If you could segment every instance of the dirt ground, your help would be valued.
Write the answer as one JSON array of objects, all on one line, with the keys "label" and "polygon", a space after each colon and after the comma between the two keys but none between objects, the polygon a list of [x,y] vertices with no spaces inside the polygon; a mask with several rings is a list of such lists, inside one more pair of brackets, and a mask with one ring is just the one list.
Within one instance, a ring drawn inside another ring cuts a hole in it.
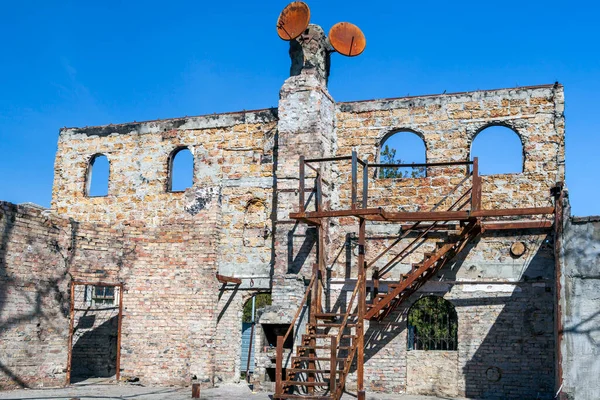
[{"label": "dirt ground", "polygon": [[[64,388],[26,389],[0,392],[0,399],[9,400],[35,399],[40,400],[58,400],[62,399],[69,400],[129,399],[134,400],[186,400],[191,398],[191,388],[150,387],[134,384],[115,384],[98,381],[87,381]],[[248,399],[255,400],[268,400],[272,398],[270,393],[262,392],[253,393],[247,385],[226,384],[217,388],[203,389],[201,393],[201,399],[244,400]],[[394,395],[367,394],[367,400],[438,400],[443,398],[426,396]],[[342,400],[350,400],[356,398],[354,394],[345,394]]]}]

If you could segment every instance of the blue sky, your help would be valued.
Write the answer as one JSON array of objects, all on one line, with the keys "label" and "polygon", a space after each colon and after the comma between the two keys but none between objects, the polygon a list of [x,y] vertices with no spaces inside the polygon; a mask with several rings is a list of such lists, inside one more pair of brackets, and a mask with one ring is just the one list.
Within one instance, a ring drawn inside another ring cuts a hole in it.
[{"label": "blue sky", "polygon": [[[121,1],[84,2],[80,1],[0,1],[0,35],[2,39],[0,81],[0,199],[18,203],[29,201],[48,206],[51,198],[54,156],[60,126],[86,126],[271,107],[277,105],[278,91],[289,71],[288,44],[277,37],[274,24],[286,1],[237,2]],[[309,1],[313,21],[328,30],[335,22],[350,21],[360,26],[367,37],[367,50],[357,59],[333,55],[330,92],[337,101],[379,98],[543,84],[559,81],[565,85],[567,133],[567,179],[574,215],[600,214],[597,155],[600,144],[600,120],[598,116],[600,85],[600,33],[596,26],[600,6],[594,3],[555,1],[451,2],[349,1]]]}]

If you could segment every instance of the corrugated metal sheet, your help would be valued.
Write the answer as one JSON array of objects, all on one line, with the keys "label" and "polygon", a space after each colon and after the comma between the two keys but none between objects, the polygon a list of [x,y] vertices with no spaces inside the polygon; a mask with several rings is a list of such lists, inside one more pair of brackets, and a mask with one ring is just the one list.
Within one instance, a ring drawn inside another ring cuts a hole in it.
[{"label": "corrugated metal sheet", "polygon": [[[247,367],[248,352],[250,343],[250,339],[251,329],[252,323],[242,323],[242,339],[241,354],[240,361],[241,359],[240,367],[240,371],[245,372]],[[254,356],[255,350],[253,345],[252,352],[250,362],[250,372],[254,372]]]}]

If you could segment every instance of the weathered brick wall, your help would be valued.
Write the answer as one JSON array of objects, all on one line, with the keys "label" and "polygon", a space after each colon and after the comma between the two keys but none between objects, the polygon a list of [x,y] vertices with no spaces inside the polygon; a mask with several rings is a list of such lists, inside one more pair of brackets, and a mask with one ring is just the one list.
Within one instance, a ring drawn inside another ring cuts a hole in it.
[{"label": "weathered brick wall", "polygon": [[[359,102],[338,103],[336,117],[337,121],[338,155],[349,155],[353,149],[359,153],[359,157],[373,163],[378,161],[380,146],[389,135],[400,130],[413,131],[425,141],[427,162],[464,161],[469,160],[472,141],[479,132],[489,126],[502,125],[513,129],[522,141],[524,158],[523,173],[484,176],[482,206],[488,209],[547,206],[551,204],[548,191],[556,182],[564,180],[564,95],[562,85],[549,85],[526,88],[506,89],[431,96],[423,96]],[[464,167],[429,167],[426,178],[406,179],[370,179],[370,205],[394,206],[405,211],[426,210],[435,204],[466,176]],[[340,202],[347,205],[350,191],[349,168],[340,167]]]},{"label": "weathered brick wall", "polygon": [[[55,181],[52,206],[56,212],[82,220],[109,224],[126,228],[131,248],[121,274],[125,287],[125,317],[123,327],[122,374],[161,384],[189,383],[192,376],[203,382],[239,379],[239,346],[231,346],[231,342],[238,343],[241,336],[241,300],[243,293],[269,289],[272,270],[273,227],[272,223],[276,110],[257,111],[90,128],[61,130],[55,166]],[[186,146],[194,156],[193,186],[184,192],[167,192],[169,157],[174,150]],[[109,193],[104,197],[87,197],[84,191],[89,160],[95,154],[106,154],[110,164]],[[243,277],[241,292],[219,291],[221,285],[214,280],[217,270],[221,275]]]},{"label": "weathered brick wall", "polygon": [[[466,248],[453,264],[441,270],[437,279],[442,283],[428,284],[420,290],[419,295],[435,294],[449,299],[456,305],[459,318],[459,347],[452,363],[429,352],[407,352],[406,323],[406,308],[389,317],[382,323],[372,323],[367,330],[365,378],[368,390],[395,391],[506,398],[551,397],[554,383],[554,343],[552,321],[553,306],[554,264],[550,231],[528,230],[496,234],[486,233]],[[338,103],[336,117],[337,155],[349,155],[354,149],[361,158],[372,163],[378,161],[380,146],[390,134],[402,130],[414,132],[425,141],[427,162],[462,161],[469,159],[471,144],[477,133],[489,126],[501,125],[513,128],[523,143],[524,166],[523,173],[484,176],[482,207],[488,209],[550,206],[552,202],[549,189],[564,178],[564,99],[561,85],[345,103]],[[445,210],[471,185],[465,167],[430,167],[425,178],[378,179],[374,170],[369,176],[369,207],[384,206],[389,210],[410,211],[428,211],[439,203],[437,210]],[[333,312],[350,297],[339,293],[352,290],[357,273],[357,223],[352,217],[329,220],[330,305]],[[370,222],[367,226],[367,262],[391,243],[400,232],[399,225]],[[447,240],[446,234],[434,234],[395,266],[386,279],[397,280],[400,273],[409,273],[412,264],[423,260],[423,253],[434,250],[436,242]],[[350,164],[338,163],[334,170],[337,192],[332,196],[334,209],[348,209],[350,204]],[[375,265],[381,267],[414,239],[413,235],[402,241]],[[517,241],[526,242],[527,254],[519,258],[511,257],[510,246]],[[427,379],[436,371],[445,371],[438,376],[457,376],[453,384]],[[447,199],[443,198],[461,182],[459,189]],[[496,368],[501,372],[498,382],[493,381]],[[417,382],[413,377],[429,373]]]},{"label": "weathered brick wall", "polygon": [[70,283],[72,278],[99,281],[116,279],[119,268],[118,264],[123,256],[123,245],[121,233],[104,226],[78,223],[29,206],[18,206],[4,202],[0,202],[0,388],[20,386],[61,385],[65,383],[67,366],[69,323]]},{"label": "weathered brick wall", "polygon": [[[273,151],[276,122],[276,110],[257,111],[88,128],[66,128],[61,130],[56,157],[52,209],[61,215],[66,215],[81,221],[102,222],[120,226],[132,222],[149,227],[156,227],[171,219],[194,215],[213,199],[217,199],[221,207],[220,234],[225,240],[220,241],[218,255],[220,272],[225,275],[245,275],[236,266],[250,262],[254,267],[245,271],[268,287],[271,264],[271,225],[269,221],[272,208],[273,166]],[[170,153],[181,147],[188,147],[194,156],[194,186],[183,192],[167,192],[168,166]],[[86,197],[84,191],[89,161],[94,154],[105,154],[110,165],[109,193],[102,197]],[[262,218],[262,228],[257,221]]]},{"label": "weathered brick wall", "polygon": [[[67,365],[69,325],[69,284],[72,279],[81,282],[124,283],[121,359],[121,373],[124,378],[137,377],[145,382],[161,384],[188,384],[195,378],[206,385],[212,385],[213,380],[237,380],[240,371],[234,366],[239,355],[239,347],[230,346],[241,336],[241,293],[232,291],[225,292],[222,302],[217,305],[221,285],[216,281],[219,205],[215,200],[196,215],[187,219],[175,219],[158,227],[144,227],[133,224],[117,229],[100,224],[79,223],[33,208],[2,203],[1,291],[0,306],[2,387],[51,385],[55,386],[65,384]],[[77,334],[73,346],[81,345]]]},{"label": "weathered brick wall", "polygon": [[[376,162],[381,143],[390,133],[407,128],[425,139],[428,162],[467,160],[474,136],[489,125],[504,125],[516,130],[524,145],[524,173],[483,177],[483,208],[551,206],[549,188],[564,178],[564,99],[561,85],[335,104],[326,88],[326,80],[315,72],[301,71],[282,87],[279,109],[79,129],[62,129],[56,160],[52,210],[83,222],[111,225],[106,235],[116,243],[89,242],[86,251],[113,255],[100,266],[76,273],[87,279],[114,280],[125,284],[121,367],[124,376],[136,376],[148,382],[164,384],[189,383],[193,376],[205,382],[238,380],[241,309],[248,292],[224,291],[215,279],[216,272],[245,278],[240,289],[273,289],[273,305],[268,312],[270,323],[289,321],[301,297],[317,247],[315,230],[289,220],[289,212],[298,210],[297,177],[298,156],[349,155],[354,148],[367,161]],[[546,330],[552,303],[537,303],[551,296],[553,260],[544,243],[546,233],[522,231],[500,236],[487,234],[465,251],[465,255],[439,275],[444,288],[425,286],[420,294],[438,293],[456,303],[459,316],[459,347],[454,374],[462,378],[444,392],[488,397],[495,391],[508,398],[540,391],[544,396],[552,391],[553,338]],[[386,336],[367,350],[366,380],[371,391],[422,391],[429,386],[410,384],[411,359],[436,371],[443,367],[443,356],[407,354],[405,327],[401,311],[387,324],[368,327],[375,336]],[[465,167],[430,168],[425,179],[369,179],[370,206],[385,206],[405,211],[428,210],[466,177]],[[355,223],[351,218],[332,220],[324,227],[327,263],[331,269],[328,305],[333,309],[340,304],[340,284],[350,289],[356,274]],[[186,145],[194,155],[194,187],[179,193],[167,193],[168,161],[172,151]],[[324,166],[326,205],[332,208],[348,208],[350,194],[349,165]],[[84,190],[89,159],[100,152],[110,161],[109,195],[104,197],[85,197]],[[368,224],[367,260],[389,244],[400,227],[392,225]],[[523,322],[521,313],[535,309],[533,325],[542,325],[539,335],[521,329],[519,337],[505,336],[505,329]],[[391,278],[408,269],[444,236],[431,239],[393,270]],[[514,260],[507,251],[516,240],[528,243],[528,255]],[[486,371],[493,367],[504,371],[497,383],[486,383]],[[486,343],[501,343],[496,346],[518,363],[498,358]],[[272,362],[266,353],[257,372],[262,375]],[[513,290],[500,297],[491,282]],[[458,191],[439,208],[446,207],[462,192]],[[392,252],[380,261],[381,265],[396,254]],[[528,353],[530,344],[539,356]]]}]

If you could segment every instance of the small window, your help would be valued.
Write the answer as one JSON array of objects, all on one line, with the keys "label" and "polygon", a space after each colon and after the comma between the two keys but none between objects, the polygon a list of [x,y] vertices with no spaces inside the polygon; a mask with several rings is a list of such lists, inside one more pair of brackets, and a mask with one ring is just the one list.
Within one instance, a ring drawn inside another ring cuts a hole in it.
[{"label": "small window", "polygon": [[192,186],[193,184],[194,161],[192,153],[188,148],[183,147],[175,150],[171,155],[169,161],[169,171],[168,186],[167,190],[170,192],[174,192],[183,191]]},{"label": "small window", "polygon": [[523,163],[524,159],[523,146],[520,138],[516,132],[509,128],[504,126],[490,126],[480,131],[474,138],[471,149],[471,157],[478,157],[480,175],[519,173],[523,172]]},{"label": "small window", "polygon": [[88,166],[86,180],[86,195],[90,197],[100,197],[108,195],[109,175],[109,162],[106,156],[102,154],[97,154],[92,156]]},{"label": "small window", "polygon": [[[426,161],[426,148],[423,139],[416,134],[410,131],[401,131],[392,134],[385,139],[380,149],[379,158],[381,164],[424,164]],[[427,176],[425,167],[404,167],[400,168],[392,167],[385,167],[380,169],[379,174],[379,178],[419,178]]]},{"label": "small window", "polygon": [[113,306],[115,303],[115,286],[97,286],[87,285],[85,295],[86,299],[85,300],[88,306]]},{"label": "small window", "polygon": [[448,301],[440,297],[434,296],[427,296],[419,300],[410,308],[408,316],[408,350],[441,350],[452,351],[457,350],[457,341],[458,321],[456,312],[454,306]]}]

